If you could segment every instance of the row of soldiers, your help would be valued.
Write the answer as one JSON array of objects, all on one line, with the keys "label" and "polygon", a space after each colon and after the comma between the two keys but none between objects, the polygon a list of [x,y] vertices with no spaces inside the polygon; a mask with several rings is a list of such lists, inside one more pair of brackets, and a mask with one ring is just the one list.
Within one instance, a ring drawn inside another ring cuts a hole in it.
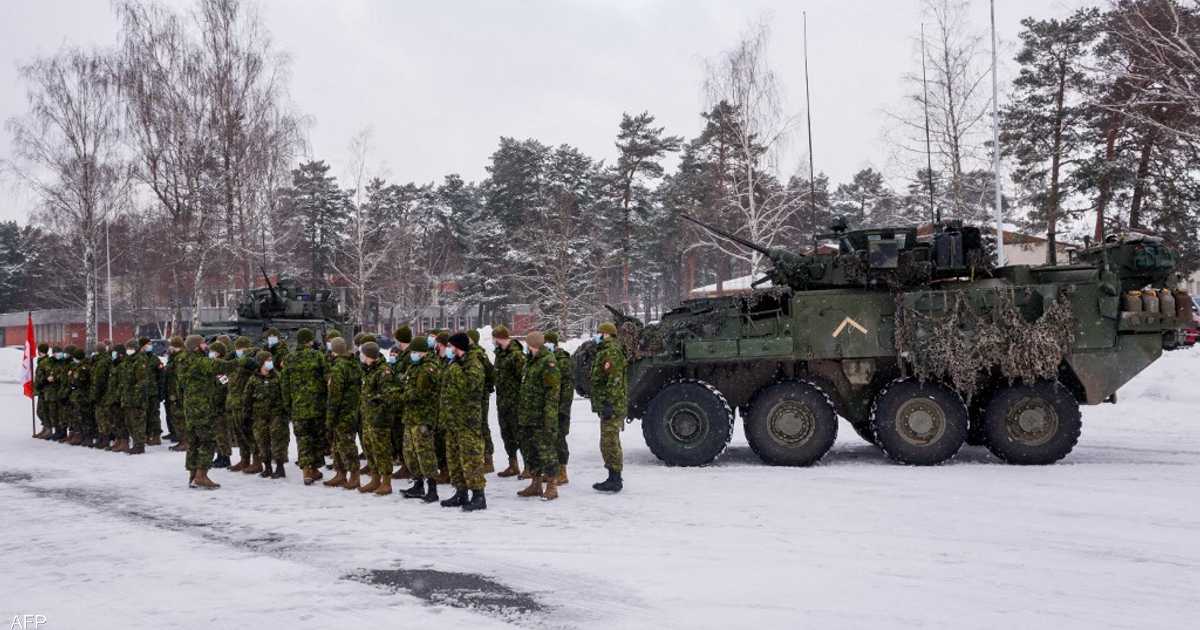
[{"label": "row of soldiers", "polygon": [[[436,333],[414,339],[408,326],[394,332],[396,344],[385,354],[372,335],[360,335],[348,343],[338,331],[329,331],[319,347],[311,330],[299,330],[295,350],[281,340],[278,330],[268,330],[256,349],[249,338],[219,338],[211,345],[197,335],[172,338],[165,366],[154,355],[148,339],[126,342],[123,354],[101,345],[90,358],[78,350],[39,348],[39,367],[35,378],[44,430],[36,436],[140,454],[147,444],[159,444],[158,403],[165,400],[169,427],[180,442],[173,450],[186,450],[190,487],[215,489],[220,486],[207,476],[212,467],[276,478],[284,477],[291,425],[306,486],[319,481],[327,455],[336,474],[322,485],[390,495],[392,478],[411,478],[413,483],[402,496],[438,502],[437,484],[451,483],[455,493],[440,504],[469,510],[486,509],[484,474],[493,472],[493,442],[487,419],[491,392],[496,391],[501,438],[509,462],[500,477],[520,476],[531,480],[518,496],[557,499],[559,485],[567,483],[567,446],[573,390],[571,360],[554,333],[530,332],[523,347],[502,325],[494,330],[495,364],[478,344],[478,333]],[[625,363],[613,324],[605,323],[597,333],[598,350],[592,373],[592,407],[602,418],[601,448],[609,478],[592,487],[612,493],[622,489],[620,437],[625,413]],[[241,456],[237,465],[229,461],[235,443]],[[359,441],[368,462],[359,468]],[[518,465],[518,453],[525,460],[524,472]]]}]

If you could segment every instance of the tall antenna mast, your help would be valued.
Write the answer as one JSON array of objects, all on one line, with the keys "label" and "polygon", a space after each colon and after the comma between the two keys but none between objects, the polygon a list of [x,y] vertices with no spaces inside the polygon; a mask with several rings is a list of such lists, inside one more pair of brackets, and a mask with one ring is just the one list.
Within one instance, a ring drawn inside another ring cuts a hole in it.
[{"label": "tall antenna mast", "polygon": [[923,102],[924,110],[926,147],[927,153],[927,178],[931,221],[935,224],[940,221],[940,210],[936,208],[931,151],[931,140],[929,110],[929,96],[926,69],[926,52],[924,22],[921,26],[922,79],[924,94]]},{"label": "tall antenna mast", "polygon": [[1006,256],[1004,251],[1002,201],[1000,171],[1000,154],[998,120],[997,41],[995,19],[995,1],[991,0],[990,4],[991,20],[992,68],[991,72],[992,76],[993,160],[994,195],[994,215],[996,238],[996,263],[998,267],[1006,265]]},{"label": "tall antenna mast", "polygon": [[808,53],[807,38],[807,15],[805,10],[803,14],[803,39],[805,83],[806,111],[808,142],[810,178],[809,182],[810,192],[810,211],[814,220],[816,220],[815,172],[814,164],[811,116],[811,104],[809,86]]},{"label": "tall antenna mast", "polygon": [[105,238],[106,260],[106,292],[108,328],[108,340],[110,344],[113,342],[113,323],[112,300],[111,252],[110,248],[109,227],[111,220],[111,215],[105,219]]}]

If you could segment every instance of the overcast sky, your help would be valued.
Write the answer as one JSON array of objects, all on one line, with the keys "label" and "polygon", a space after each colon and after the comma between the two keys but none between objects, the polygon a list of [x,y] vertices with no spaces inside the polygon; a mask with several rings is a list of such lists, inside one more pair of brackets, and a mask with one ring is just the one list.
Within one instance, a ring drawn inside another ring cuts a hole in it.
[{"label": "overcast sky", "polygon": [[[291,97],[297,110],[312,119],[308,131],[310,156],[334,163],[335,173],[343,173],[351,137],[366,126],[374,130],[373,170],[397,181],[431,182],[452,171],[479,180],[500,136],[532,137],[551,145],[569,142],[595,158],[613,161],[613,139],[621,113],[649,110],[670,133],[691,137],[699,131],[703,61],[730,47],[747,26],[766,15],[774,33],[770,60],[784,85],[789,111],[801,113],[804,107],[802,13],[807,10],[815,164],[837,183],[867,165],[898,176],[883,140],[887,109],[895,110],[903,97],[902,74],[915,70],[915,40],[921,22],[918,0],[727,0],[601,0],[483,1],[446,3],[373,0],[267,0],[258,6],[277,48],[291,55]],[[17,65],[66,44],[113,45],[117,27],[108,3],[102,0],[5,1],[0,41],[0,121],[24,113],[25,88],[17,79]],[[1002,64],[1012,59],[1021,18],[1060,16],[1089,0],[996,0]],[[0,185],[0,219],[24,220],[34,202],[9,180]],[[798,135],[782,166],[789,173],[805,163],[804,136]],[[988,0],[971,0],[975,24],[987,29]],[[0,160],[11,157],[9,133],[0,133]]]}]

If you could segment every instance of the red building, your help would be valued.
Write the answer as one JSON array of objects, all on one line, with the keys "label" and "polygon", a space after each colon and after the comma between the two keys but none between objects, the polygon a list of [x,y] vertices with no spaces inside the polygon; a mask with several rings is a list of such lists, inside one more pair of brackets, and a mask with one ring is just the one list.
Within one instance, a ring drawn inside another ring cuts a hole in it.
[{"label": "red building", "polygon": [[[49,309],[32,311],[36,339],[40,343],[83,346],[86,336],[85,319],[82,309]],[[3,346],[24,346],[27,311],[11,313],[0,314],[0,329],[3,333]],[[133,322],[117,320],[112,327],[112,335],[118,342],[134,337],[138,329]],[[109,339],[109,329],[106,316],[99,313],[98,332],[97,339]]]}]

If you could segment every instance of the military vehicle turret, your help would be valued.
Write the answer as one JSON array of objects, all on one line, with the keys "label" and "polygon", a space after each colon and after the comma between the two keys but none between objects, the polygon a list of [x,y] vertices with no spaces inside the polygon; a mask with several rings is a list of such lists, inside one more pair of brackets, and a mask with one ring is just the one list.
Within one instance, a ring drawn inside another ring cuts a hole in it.
[{"label": "military vehicle turret", "polygon": [[[1081,432],[1080,405],[1115,401],[1115,391],[1178,342],[1188,296],[1170,288],[1177,255],[1158,238],[1134,234],[1111,237],[1074,254],[1069,264],[1054,266],[1012,265],[993,269],[982,231],[953,221],[939,224],[931,236],[920,238],[916,227],[847,230],[843,221],[818,239],[836,243],[836,253],[804,254],[764,247],[692,220],[705,229],[764,255],[772,265],[765,277],[773,286],[738,295],[688,300],[650,325],[616,312],[621,339],[629,356],[629,416],[641,419],[645,440],[654,454],[670,465],[705,465],[717,459],[731,439],[736,410],[751,448],[768,464],[801,466],[816,463],[833,445],[841,415],[859,434],[899,463],[931,466],[951,459],[964,443],[985,445],[1001,460],[1017,464],[1050,464],[1069,454]],[[582,373],[591,354],[586,344],[577,354]]]},{"label": "military vehicle turret", "polygon": [[293,279],[283,278],[274,284],[264,270],[260,270],[266,286],[246,291],[241,302],[236,307],[236,319],[228,321],[204,322],[195,332],[207,337],[220,334],[244,335],[257,340],[270,328],[275,328],[287,339],[294,338],[294,333],[303,327],[311,329],[320,337],[327,329],[336,328],[345,333],[352,332],[345,328],[347,319],[340,312],[338,301],[329,290],[307,291]]}]

